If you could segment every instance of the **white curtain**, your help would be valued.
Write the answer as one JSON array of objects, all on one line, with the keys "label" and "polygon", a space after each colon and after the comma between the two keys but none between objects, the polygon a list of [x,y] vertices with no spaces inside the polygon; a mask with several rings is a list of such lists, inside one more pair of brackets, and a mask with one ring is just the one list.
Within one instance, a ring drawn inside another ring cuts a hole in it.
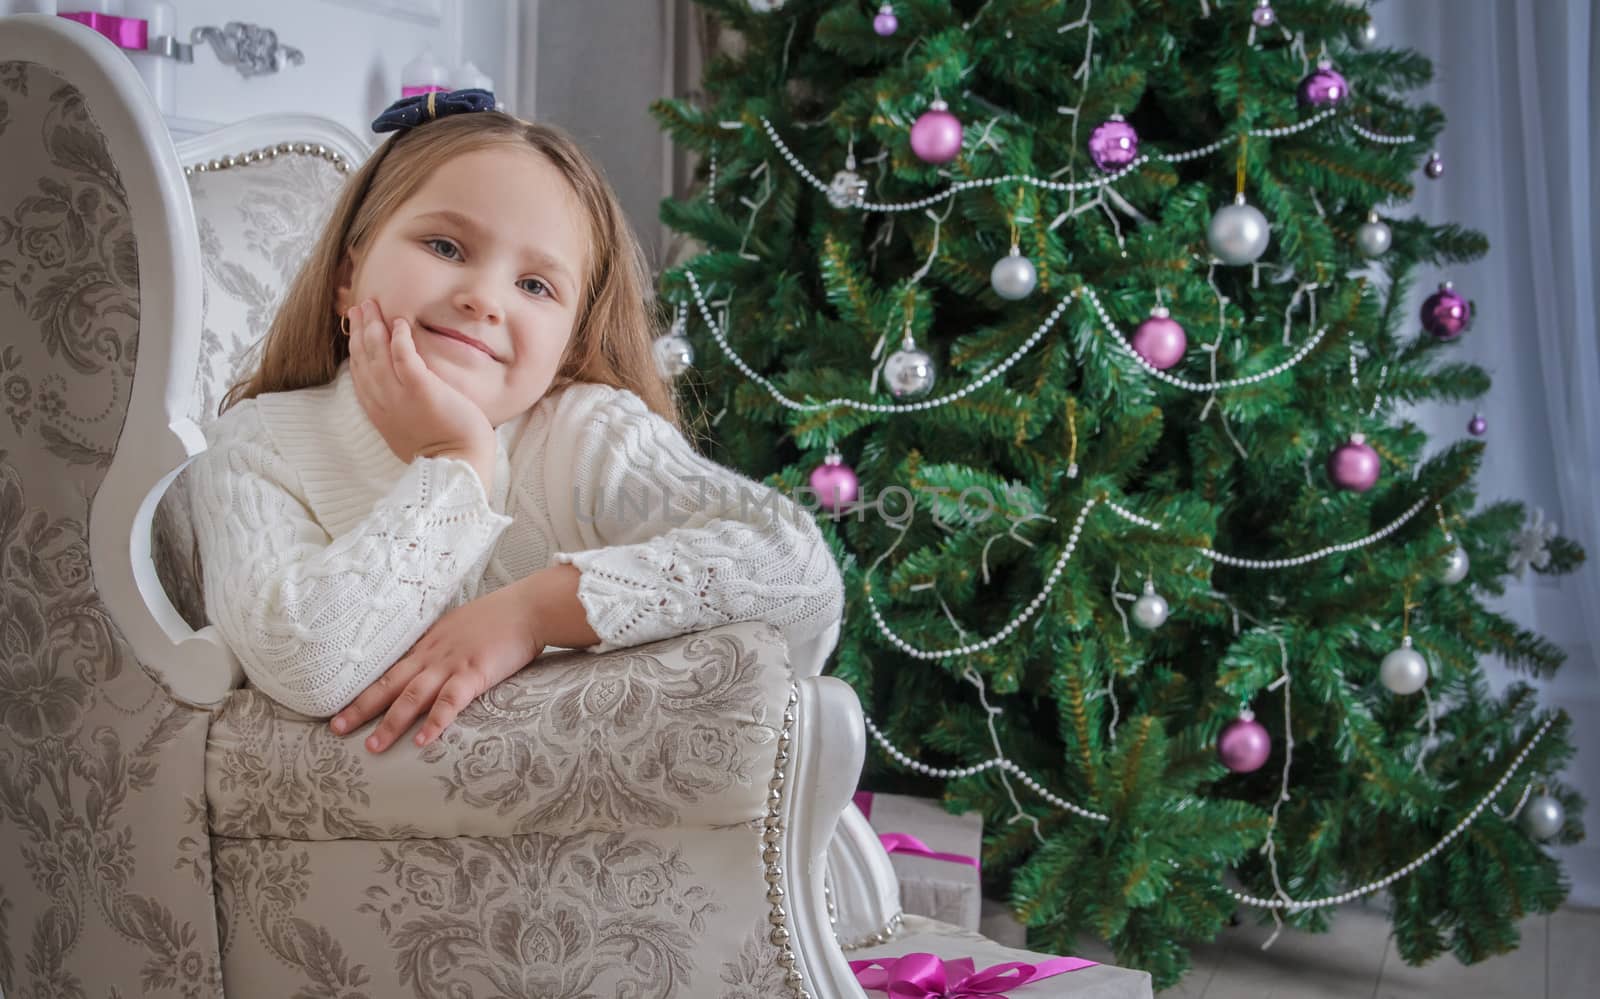
[{"label": "white curtain", "polygon": [[[1592,561],[1573,576],[1514,579],[1497,607],[1564,647],[1570,659],[1557,678],[1540,684],[1544,702],[1565,708],[1574,718],[1579,755],[1564,776],[1588,798],[1590,843],[1559,851],[1574,883],[1573,904],[1600,905],[1600,690],[1600,425],[1600,338],[1597,334],[1596,230],[1600,227],[1595,168],[1600,159],[1600,77],[1593,65],[1600,26],[1592,0],[1398,0],[1371,7],[1382,45],[1416,49],[1434,61],[1435,82],[1418,95],[1444,109],[1448,125],[1437,145],[1446,169],[1438,181],[1418,175],[1416,196],[1408,207],[1383,210],[1476,228],[1489,236],[1491,253],[1479,262],[1423,275],[1406,312],[1415,317],[1422,298],[1445,279],[1477,304],[1475,325],[1450,352],[1489,370],[1495,384],[1480,408],[1489,424],[1486,459],[1478,483],[1480,502],[1514,498],[1536,507],[1588,550]],[[1463,437],[1472,407],[1430,406],[1411,414],[1438,446]],[[1490,680],[1500,687],[1515,676],[1490,662]]]}]

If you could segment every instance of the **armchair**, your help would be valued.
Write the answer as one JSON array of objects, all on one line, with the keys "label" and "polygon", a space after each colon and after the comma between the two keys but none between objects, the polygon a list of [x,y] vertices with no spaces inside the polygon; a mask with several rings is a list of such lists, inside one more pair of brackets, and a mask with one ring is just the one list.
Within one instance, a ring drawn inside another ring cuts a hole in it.
[{"label": "armchair", "polygon": [[[743,623],[596,656],[574,650],[549,655],[476,701],[438,741],[420,750],[403,743],[380,756],[259,694],[206,619],[184,490],[169,488],[202,449],[221,394],[244,365],[350,166],[370,149],[328,120],[296,114],[259,117],[175,147],[135,70],[112,43],[60,17],[0,17],[0,995],[361,996],[863,997],[846,959],[930,950],[992,963],[1029,956],[900,911],[893,869],[867,823],[849,803],[866,752],[859,703],[845,683],[819,675],[838,632],[792,650],[768,624]],[[1094,967],[1022,990],[1024,995],[1149,996],[1147,975]]]}]

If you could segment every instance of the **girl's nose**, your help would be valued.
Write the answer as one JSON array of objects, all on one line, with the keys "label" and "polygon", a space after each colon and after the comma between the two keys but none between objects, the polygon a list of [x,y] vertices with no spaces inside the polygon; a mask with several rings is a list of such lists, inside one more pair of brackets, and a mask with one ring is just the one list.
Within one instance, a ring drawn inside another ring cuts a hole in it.
[{"label": "girl's nose", "polygon": [[457,307],[477,317],[482,322],[498,322],[502,317],[502,311],[498,302],[494,296],[485,290],[481,284],[468,284],[459,289],[454,296]]}]

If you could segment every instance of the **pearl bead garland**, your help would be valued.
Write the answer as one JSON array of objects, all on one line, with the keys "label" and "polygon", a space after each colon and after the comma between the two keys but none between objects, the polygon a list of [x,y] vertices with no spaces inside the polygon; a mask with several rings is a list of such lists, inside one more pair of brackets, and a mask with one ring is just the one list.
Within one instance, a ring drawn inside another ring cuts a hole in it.
[{"label": "pearl bead garland", "polygon": [[804,412],[822,410],[843,406],[869,412],[888,413],[926,410],[954,402],[976,391],[1003,374],[1025,356],[1054,325],[1075,296],[1070,293],[1062,299],[1025,341],[1002,362],[960,389],[948,394],[911,403],[889,404],[863,402],[855,399],[837,398],[819,403],[803,403],[785,396],[775,385],[755,371],[736,353],[726,339],[724,333],[714,319],[693,270],[684,270],[700,314],[724,354],[750,379],[764,387],[774,399],[786,408]]},{"label": "pearl bead garland", "polygon": [[[984,651],[1002,642],[1037,612],[1057,583],[1064,568],[1074,553],[1085,521],[1096,504],[1102,501],[1124,519],[1154,530],[1162,530],[1159,523],[1140,516],[1111,501],[1090,498],[1080,513],[1069,534],[1066,547],[1048,574],[1045,585],[1019,614],[993,635],[978,642],[946,649],[928,650],[912,646],[890,628],[878,608],[869,584],[865,590],[869,612],[880,633],[893,645],[914,658],[934,660]],[[1431,501],[1425,496],[1395,520],[1378,531],[1363,538],[1326,547],[1313,552],[1289,558],[1265,560],[1244,559],[1203,547],[1194,549],[1209,558],[1233,567],[1260,570],[1275,570],[1300,566],[1339,552],[1346,552],[1370,545],[1392,534]]]},{"label": "pearl bead garland", "polygon": [[864,716],[866,727],[875,740],[895,760],[910,769],[924,775],[942,779],[963,778],[997,767],[1014,775],[1028,788],[1053,805],[1094,821],[1109,822],[1109,816],[1086,809],[1054,794],[1036,780],[1013,761],[1002,757],[997,757],[971,767],[952,769],[930,767],[909,757],[891,743],[870,718]]},{"label": "pearl bead garland", "polygon": [[1080,536],[1083,523],[1099,500],[1091,498],[1086,503],[1071,529],[1066,547],[1051,569],[1044,587],[1030,602],[1024,610],[992,636],[979,642],[942,650],[926,650],[915,648],[891,630],[882,617],[872,593],[869,580],[865,590],[870,613],[880,632],[893,644],[912,657],[928,660],[947,658],[958,655],[969,655],[998,645],[1036,613],[1058,581],[1063,569],[1074,553]]},{"label": "pearl bead garland", "polygon": [[1192,382],[1170,375],[1155,366],[1137,352],[1122,331],[1117,327],[1093,290],[1085,287],[1081,292],[1088,297],[1107,330],[1113,334],[1126,352],[1151,375],[1173,386],[1195,392],[1209,393],[1222,388],[1240,387],[1267,380],[1292,368],[1305,358],[1323,339],[1329,331],[1325,326],[1305,343],[1287,360],[1253,375],[1205,383]]},{"label": "pearl bead garland", "polygon": [[1214,560],[1236,568],[1274,570],[1294,567],[1315,561],[1335,553],[1351,551],[1374,543],[1390,535],[1415,515],[1430,501],[1425,496],[1394,521],[1367,537],[1326,547],[1310,553],[1289,558],[1265,560],[1244,559],[1205,548],[1196,549],[1202,554]]},{"label": "pearl bead garland", "polygon": [[1074,289],[1062,298],[1028,338],[1000,363],[960,389],[948,394],[911,403],[881,404],[840,397],[820,403],[803,403],[788,397],[771,382],[752,369],[726,340],[725,333],[715,321],[694,271],[686,269],[685,274],[700,314],[724,354],[751,380],[762,386],[781,406],[803,412],[832,409],[841,406],[869,412],[888,413],[926,410],[954,402],[976,391],[1003,374],[1022,359],[1055,324],[1074,299],[1086,296],[1101,318],[1103,324],[1117,339],[1125,351],[1149,373],[1160,380],[1189,391],[1210,393],[1218,389],[1251,385],[1279,375],[1300,363],[1329,333],[1327,326],[1320,330],[1287,360],[1253,375],[1205,383],[1192,382],[1169,375],[1139,355],[1123,333],[1116,325],[1094,291],[1088,288]]},{"label": "pearl bead garland", "polygon": [[1263,908],[1286,909],[1292,912],[1341,904],[1381,889],[1412,873],[1439,854],[1447,846],[1462,834],[1492,802],[1509,782],[1528,755],[1555,722],[1554,718],[1546,720],[1524,748],[1518,753],[1499,780],[1457,825],[1434,845],[1406,865],[1375,881],[1339,894],[1311,900],[1292,900],[1259,898],[1228,889],[1228,894],[1241,903]]},{"label": "pearl bead garland", "polygon": [[[1530,753],[1555,723],[1555,718],[1546,720],[1509,765],[1498,781],[1455,827],[1429,849],[1402,867],[1381,878],[1339,894],[1308,900],[1256,897],[1227,888],[1228,895],[1240,903],[1260,908],[1295,912],[1343,904],[1384,888],[1417,870],[1438,855],[1467,829],[1504,789]],[[996,757],[977,765],[961,768],[935,768],[916,761],[892,744],[869,717],[863,717],[867,730],[892,759],[910,769],[928,776],[943,779],[964,778],[998,767],[1016,776],[1025,786],[1056,807],[1095,821],[1108,822],[1109,816],[1083,808],[1054,794],[1025,772],[1015,762],[1003,757]]]},{"label": "pearl bead garland", "polygon": [[[952,197],[961,191],[1017,183],[1057,192],[1088,191],[1110,185],[1153,160],[1179,163],[1217,152],[1235,139],[1221,139],[1187,152],[1171,154],[1142,154],[1118,172],[1079,182],[1060,182],[1028,175],[1014,174],[955,182],[937,194],[907,202],[885,203],[863,201],[850,207],[867,212],[901,212],[921,210]],[[768,118],[760,116],[761,124],[774,146],[795,171],[809,184],[824,194],[828,194],[828,184],[807,168],[783,140]],[[1318,125],[1338,113],[1339,107],[1330,107],[1311,118],[1293,125],[1250,130],[1248,136],[1264,138],[1288,137]],[[1377,143],[1400,144],[1415,141],[1415,136],[1387,136],[1367,129],[1351,120],[1351,126],[1363,137]],[[724,123],[724,127],[743,128],[742,122]]]}]

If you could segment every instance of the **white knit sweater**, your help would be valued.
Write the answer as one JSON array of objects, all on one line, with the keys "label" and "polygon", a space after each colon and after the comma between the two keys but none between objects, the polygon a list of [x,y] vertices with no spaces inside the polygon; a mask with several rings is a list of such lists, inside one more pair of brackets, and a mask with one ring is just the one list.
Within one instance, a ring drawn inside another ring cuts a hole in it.
[{"label": "white knit sweater", "polygon": [[361,408],[347,363],[327,386],[259,396],[229,409],[206,433],[211,447],[193,462],[187,475],[208,616],[234,651],[251,683],[290,709],[324,718],[343,708],[401,657],[445,611],[556,563],[580,568],[579,598],[600,641],[588,651],[607,651],[738,621],[764,619],[784,630],[792,650],[829,633],[843,612],[843,588],[837,566],[811,516],[779,493],[700,456],[683,436],[629,391],[580,382],[546,397],[525,415],[498,428],[497,472],[489,495],[470,464],[454,459],[398,460]]}]

